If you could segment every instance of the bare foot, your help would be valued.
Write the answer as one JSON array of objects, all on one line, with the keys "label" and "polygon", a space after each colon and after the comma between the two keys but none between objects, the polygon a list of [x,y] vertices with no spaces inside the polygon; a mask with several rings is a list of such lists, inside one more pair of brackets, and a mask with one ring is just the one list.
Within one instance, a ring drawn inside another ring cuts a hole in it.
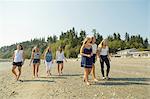
[{"label": "bare foot", "polygon": [[86,83],[88,86],[91,85],[88,81]]},{"label": "bare foot", "polygon": [[93,80],[97,82],[98,81],[96,78]]},{"label": "bare foot", "polygon": [[60,75],[63,75],[62,71]]},{"label": "bare foot", "polygon": [[34,79],[35,77],[36,76],[31,77]]}]

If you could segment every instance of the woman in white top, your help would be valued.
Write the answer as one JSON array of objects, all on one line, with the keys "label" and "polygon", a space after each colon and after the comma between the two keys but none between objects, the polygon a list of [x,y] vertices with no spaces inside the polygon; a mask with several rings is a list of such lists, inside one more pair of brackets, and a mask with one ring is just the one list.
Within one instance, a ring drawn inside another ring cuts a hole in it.
[{"label": "woman in white top", "polygon": [[[21,81],[23,80],[19,80],[21,73],[21,69],[23,64],[25,60],[24,56],[23,47],[21,45],[17,45],[17,49],[14,51],[13,58],[13,63],[12,72],[15,76],[17,81]],[[15,71],[16,67],[18,67],[18,73]]]},{"label": "woman in white top", "polygon": [[92,45],[92,54],[93,52],[92,60],[92,64],[93,62],[92,67],[92,77],[94,81],[99,81],[96,79],[95,72],[95,64],[97,52],[97,44],[94,42],[96,42],[96,38],[94,37],[92,37],[92,43],[91,41]]},{"label": "woman in white top", "polygon": [[58,65],[58,75],[62,75],[63,65],[63,61],[64,59],[67,63],[67,61],[64,55],[64,51],[63,51],[62,47],[59,47],[58,51],[56,51],[56,61]]},{"label": "woman in white top", "polygon": [[[110,58],[109,51],[108,42],[105,38],[99,45],[98,47],[99,51],[99,55],[101,67],[101,71],[103,78],[103,79],[109,79],[110,63]],[[106,78],[105,78],[104,71],[104,61],[107,67],[106,74]]]}]

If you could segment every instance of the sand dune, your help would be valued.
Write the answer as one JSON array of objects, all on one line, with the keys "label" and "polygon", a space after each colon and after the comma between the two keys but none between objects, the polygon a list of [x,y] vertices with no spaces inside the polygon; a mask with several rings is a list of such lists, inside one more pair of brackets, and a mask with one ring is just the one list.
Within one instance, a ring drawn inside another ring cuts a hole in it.
[{"label": "sand dune", "polygon": [[[57,72],[56,65],[55,63],[52,70],[52,76],[48,78],[46,77],[45,66],[42,62],[40,69],[40,74],[38,79],[33,79],[32,76],[32,67],[28,66],[29,62],[27,61],[26,60],[25,64],[22,69],[22,74],[21,78],[24,82],[15,82],[10,68],[2,70],[1,69],[0,76],[0,95],[1,99],[149,99],[150,95],[150,63],[150,59],[125,59],[113,58],[111,62],[111,78],[109,81],[105,80],[101,80],[100,66],[98,60],[96,63],[96,74],[99,81],[97,82],[92,81],[91,77],[90,75],[90,80],[92,83],[92,85],[88,86],[82,81],[83,74],[83,70],[80,66],[80,61],[72,60],[70,60],[66,63],[65,64],[64,71],[62,76],[57,76]],[[10,65],[9,62],[8,64],[4,64],[6,65]]]}]

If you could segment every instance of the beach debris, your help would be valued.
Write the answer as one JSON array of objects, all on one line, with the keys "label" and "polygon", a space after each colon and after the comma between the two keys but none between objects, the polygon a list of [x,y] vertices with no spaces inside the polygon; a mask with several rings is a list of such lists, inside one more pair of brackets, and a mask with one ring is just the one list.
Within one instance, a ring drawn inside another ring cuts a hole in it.
[{"label": "beach debris", "polygon": [[14,96],[19,94],[15,91],[13,91],[10,95],[10,96]]}]

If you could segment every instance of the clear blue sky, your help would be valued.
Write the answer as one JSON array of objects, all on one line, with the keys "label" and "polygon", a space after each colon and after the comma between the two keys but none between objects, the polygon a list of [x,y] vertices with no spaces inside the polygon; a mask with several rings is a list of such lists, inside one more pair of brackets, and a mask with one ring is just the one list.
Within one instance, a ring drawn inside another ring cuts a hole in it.
[{"label": "clear blue sky", "polygon": [[141,34],[144,38],[147,37],[150,41],[150,0],[0,0],[0,46],[13,44],[14,43],[29,40],[32,38],[39,37],[46,37],[49,35],[57,34],[58,35],[62,32],[60,31],[65,31],[73,27],[78,31],[82,30],[80,29],[86,30],[88,34],[91,34],[92,29],[95,29],[105,37],[114,33],[114,32],[118,32],[121,33],[121,36],[124,37],[125,32],[136,34]]}]

